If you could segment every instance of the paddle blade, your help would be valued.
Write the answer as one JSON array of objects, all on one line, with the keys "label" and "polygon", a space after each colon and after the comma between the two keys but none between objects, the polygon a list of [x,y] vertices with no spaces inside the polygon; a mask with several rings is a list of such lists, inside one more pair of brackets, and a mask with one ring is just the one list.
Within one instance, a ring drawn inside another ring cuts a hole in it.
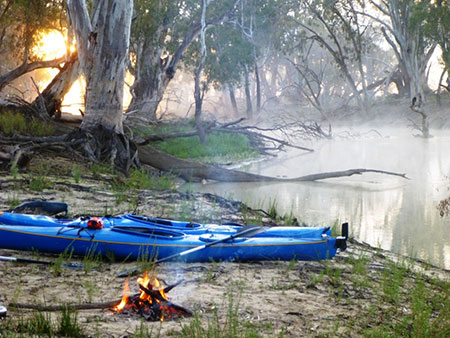
[{"label": "paddle blade", "polygon": [[251,237],[263,232],[267,231],[266,230],[264,227],[256,225],[248,225],[250,226],[245,226],[238,230],[234,235],[230,236],[231,238],[242,237]]}]

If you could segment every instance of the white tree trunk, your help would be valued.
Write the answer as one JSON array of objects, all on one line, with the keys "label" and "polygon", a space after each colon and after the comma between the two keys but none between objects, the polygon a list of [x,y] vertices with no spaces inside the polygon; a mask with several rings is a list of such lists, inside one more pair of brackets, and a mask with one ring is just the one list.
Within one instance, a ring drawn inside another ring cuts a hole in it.
[{"label": "white tree trunk", "polygon": [[80,63],[87,83],[85,115],[81,128],[87,130],[100,125],[106,128],[114,130],[119,133],[123,133],[122,119],[123,113],[123,93],[126,65],[128,53],[133,4],[133,0],[95,0],[90,19],[85,0],[67,0],[69,17],[75,32]]}]

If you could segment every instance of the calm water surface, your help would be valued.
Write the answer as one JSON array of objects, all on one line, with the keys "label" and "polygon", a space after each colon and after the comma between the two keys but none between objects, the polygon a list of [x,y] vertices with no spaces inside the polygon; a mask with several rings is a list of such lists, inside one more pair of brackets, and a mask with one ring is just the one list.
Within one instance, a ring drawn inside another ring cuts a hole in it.
[{"label": "calm water surface", "polygon": [[378,174],[369,174],[325,180],[320,182],[296,183],[213,183],[204,185],[196,184],[190,187],[194,190],[213,193],[243,201],[253,207],[267,207],[274,202],[280,214],[292,212],[298,219],[310,225],[328,225],[337,221],[350,223],[352,236],[373,245],[399,253],[421,258],[442,267],[450,268],[450,216],[441,218],[437,209],[440,200],[450,196],[450,131],[433,131],[434,138],[426,140],[413,136],[412,130],[388,129],[376,129],[380,134],[361,129],[357,131],[358,136],[347,137],[345,132],[334,141],[321,141],[304,145],[314,147],[315,152],[310,154],[295,150],[284,153],[275,158],[256,163],[241,169],[264,175],[284,177],[295,177],[320,172],[344,170],[354,168],[370,168],[405,173],[410,179]]}]

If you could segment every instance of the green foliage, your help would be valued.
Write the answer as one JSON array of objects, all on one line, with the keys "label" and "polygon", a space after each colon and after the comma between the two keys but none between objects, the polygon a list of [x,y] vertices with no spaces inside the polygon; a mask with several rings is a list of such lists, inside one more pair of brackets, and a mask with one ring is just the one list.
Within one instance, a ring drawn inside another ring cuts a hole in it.
[{"label": "green foliage", "polygon": [[220,132],[214,132],[207,136],[207,141],[205,145],[201,143],[199,137],[188,137],[172,139],[155,143],[155,147],[160,150],[180,158],[190,158],[206,160],[222,159],[243,159],[255,157],[257,154],[250,146],[248,138],[242,135],[238,135]]},{"label": "green foliage", "polygon": [[49,314],[45,314],[41,312],[33,312],[33,315],[26,321],[22,319],[18,324],[17,331],[19,332],[32,334],[40,336],[44,336],[45,335],[51,337],[54,333],[54,327],[53,329],[51,318]]},{"label": "green foliage", "polygon": [[[131,338],[149,338],[153,337],[153,331],[154,327],[152,325],[150,329],[148,325],[145,325],[145,322],[142,320],[139,325],[134,332]],[[156,336],[156,337],[160,337],[160,332],[158,332]],[[160,328],[161,330],[161,325]]]},{"label": "green foliage", "polygon": [[69,307],[65,307],[67,308],[63,309],[59,317],[59,323],[57,331],[57,334],[64,337],[72,337],[76,338],[80,337],[86,337],[86,334],[78,321],[78,313]]},{"label": "green foliage", "polygon": [[25,119],[23,115],[21,114],[11,112],[8,112],[0,114],[0,128],[1,132],[7,136],[9,136],[17,134],[22,135],[26,133],[27,129],[27,124]]},{"label": "green foliage", "polygon": [[35,191],[41,192],[45,189],[51,188],[54,186],[53,185],[52,181],[48,178],[49,170],[49,169],[42,164],[41,163],[37,169],[37,172],[33,175],[29,183],[29,189]]},{"label": "green foliage", "polygon": [[75,183],[79,183],[81,179],[82,168],[79,166],[74,166],[71,171],[73,178],[75,182]]},{"label": "green foliage", "polygon": [[19,135],[42,136],[46,136],[50,135],[54,132],[54,128],[50,125],[42,122],[38,120],[34,119],[29,122],[26,119],[22,114],[8,111],[0,113],[0,131],[6,136]]},{"label": "green foliage", "polygon": [[24,54],[28,52],[28,56],[32,61],[40,58],[33,53],[33,47],[37,45],[40,38],[39,33],[54,29],[56,27],[60,28],[65,26],[65,15],[62,15],[63,5],[61,1],[45,0],[16,0],[14,1],[4,1],[0,3],[0,11],[2,14],[0,17],[0,29],[2,32],[2,39],[0,55],[9,62],[16,61],[23,61]]},{"label": "green foliage", "polygon": [[385,269],[383,272],[382,288],[384,300],[390,303],[395,305],[399,303],[400,297],[400,290],[402,286],[404,278],[404,274],[405,270],[403,266],[391,262],[389,265],[389,269]]},{"label": "green foliage", "polygon": [[20,205],[20,201],[17,195],[15,194],[12,195],[14,196],[9,196],[6,203],[11,210],[19,205]]},{"label": "green foliage", "polygon": [[447,72],[450,75],[450,16],[450,2],[447,0],[441,0],[437,1],[418,1],[413,8],[412,19],[411,25],[415,27],[420,25],[423,29],[425,37],[429,38],[440,46],[442,51],[442,61]]},{"label": "green foliage", "polygon": [[126,182],[126,186],[130,189],[136,189],[157,190],[161,191],[173,189],[174,185],[174,177],[170,175],[164,174],[152,173],[144,169],[135,169],[131,171],[131,172],[127,181]]},{"label": "green foliage", "polygon": [[85,273],[89,273],[93,268],[97,268],[101,269],[103,262],[102,257],[100,252],[96,253],[97,248],[98,244],[93,244],[87,251],[85,255],[83,257],[83,268],[85,272]]},{"label": "green foliage", "polygon": [[51,182],[47,177],[40,175],[38,175],[38,176],[32,179],[29,184],[29,189],[35,191],[41,192],[44,190],[53,186]]},{"label": "green foliage", "polygon": [[117,176],[113,177],[111,184],[111,189],[115,192],[116,203],[119,204],[125,201],[129,201],[132,209],[136,208],[140,202],[138,190],[154,190],[161,191],[172,190],[175,185],[175,178],[169,174],[161,174],[154,172],[150,172],[145,169],[138,169],[132,169],[128,177]]}]

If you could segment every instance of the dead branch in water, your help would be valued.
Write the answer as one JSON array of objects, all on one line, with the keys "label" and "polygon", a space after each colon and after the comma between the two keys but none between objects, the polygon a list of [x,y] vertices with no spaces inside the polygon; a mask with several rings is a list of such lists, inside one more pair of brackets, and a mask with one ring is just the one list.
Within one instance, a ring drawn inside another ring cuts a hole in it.
[{"label": "dead branch in water", "polygon": [[223,182],[295,182],[314,181],[332,178],[347,176],[357,175],[370,172],[375,173],[391,175],[407,178],[405,174],[398,173],[374,169],[366,169],[362,168],[308,175],[295,178],[283,178],[271,177],[234,170],[227,169],[216,166],[177,158],[147,146],[146,147],[138,146],[139,154],[139,158],[142,163],[147,164],[155,168],[175,174],[181,177],[187,181],[207,179]]}]

